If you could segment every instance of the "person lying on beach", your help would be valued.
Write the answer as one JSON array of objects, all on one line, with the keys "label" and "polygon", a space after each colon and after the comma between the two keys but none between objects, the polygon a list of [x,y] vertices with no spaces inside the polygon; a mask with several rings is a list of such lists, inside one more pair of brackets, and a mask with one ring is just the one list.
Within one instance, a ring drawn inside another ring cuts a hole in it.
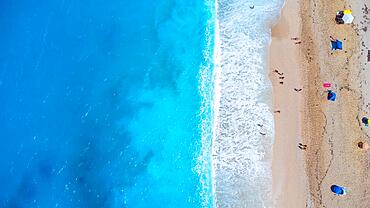
[{"label": "person lying on beach", "polygon": [[298,41],[296,42],[295,43],[295,44],[299,44],[303,41]]},{"label": "person lying on beach", "polygon": [[301,89],[295,88],[293,89],[297,92],[299,92],[303,89],[299,88]]},{"label": "person lying on beach", "polygon": [[275,110],[274,113],[280,113],[280,110]]},{"label": "person lying on beach", "polygon": [[331,36],[329,36],[330,40],[330,41],[335,42],[337,41],[337,39]]}]

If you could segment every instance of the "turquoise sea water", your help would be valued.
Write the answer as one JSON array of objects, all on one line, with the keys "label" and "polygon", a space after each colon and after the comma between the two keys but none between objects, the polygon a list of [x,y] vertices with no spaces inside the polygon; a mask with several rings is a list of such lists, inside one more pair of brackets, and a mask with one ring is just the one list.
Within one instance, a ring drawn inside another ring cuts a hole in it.
[{"label": "turquoise sea water", "polygon": [[210,105],[212,95],[209,81],[212,71],[211,61],[213,32],[212,18],[214,9],[212,3],[193,0],[96,1],[72,0],[49,1],[21,0],[2,0],[0,4],[0,25],[2,29],[0,36],[0,142],[0,207],[171,207],[212,207],[209,148],[211,116]]}]

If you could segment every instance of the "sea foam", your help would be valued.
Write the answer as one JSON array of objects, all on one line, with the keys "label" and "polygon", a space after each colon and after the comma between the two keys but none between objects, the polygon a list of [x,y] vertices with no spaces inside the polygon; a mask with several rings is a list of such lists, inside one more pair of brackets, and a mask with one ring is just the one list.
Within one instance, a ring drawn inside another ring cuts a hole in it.
[{"label": "sea foam", "polygon": [[274,125],[271,110],[271,85],[267,76],[267,49],[271,36],[269,22],[278,17],[282,1],[266,1],[252,2],[237,0],[218,0],[216,4],[215,55],[215,84],[213,141],[212,148],[213,186],[214,202],[217,207],[271,207],[271,160]]},{"label": "sea foam", "polygon": [[205,5],[208,9],[209,18],[207,24],[205,34],[206,45],[203,51],[203,61],[200,67],[198,78],[199,86],[198,84],[198,89],[201,96],[201,106],[199,114],[200,119],[199,128],[201,131],[201,142],[199,151],[196,152],[197,162],[195,168],[196,173],[200,176],[200,184],[199,191],[202,202],[202,207],[214,207],[212,193],[212,163],[211,165],[212,139],[213,116],[214,90],[214,78],[213,73],[214,65],[213,54],[215,33],[214,35],[215,27],[215,5],[213,0],[206,0]]}]

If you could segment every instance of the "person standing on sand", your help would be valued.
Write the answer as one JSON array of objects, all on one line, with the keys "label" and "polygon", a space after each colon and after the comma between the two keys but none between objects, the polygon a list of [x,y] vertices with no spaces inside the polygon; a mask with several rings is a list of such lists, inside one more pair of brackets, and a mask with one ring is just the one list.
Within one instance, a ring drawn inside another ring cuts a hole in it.
[{"label": "person standing on sand", "polygon": [[307,149],[307,145],[300,143],[299,142],[298,148],[300,148],[302,150],[306,150]]},{"label": "person standing on sand", "polygon": [[296,44],[300,44],[302,42],[298,37],[294,37],[290,39],[296,42],[294,43]]},{"label": "person standing on sand", "polygon": [[368,150],[369,148],[369,144],[367,143],[362,142],[358,142],[357,146],[361,149]]},{"label": "person standing on sand", "polygon": [[335,42],[338,40],[334,38],[335,37],[329,36],[330,40],[330,41]]}]

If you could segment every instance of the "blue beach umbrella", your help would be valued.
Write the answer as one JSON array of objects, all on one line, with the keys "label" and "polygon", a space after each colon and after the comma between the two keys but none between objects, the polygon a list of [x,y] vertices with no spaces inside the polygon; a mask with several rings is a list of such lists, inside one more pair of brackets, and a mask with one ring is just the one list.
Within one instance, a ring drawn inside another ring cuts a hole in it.
[{"label": "blue beach umbrella", "polygon": [[345,195],[346,193],[346,192],[345,188],[337,185],[332,185],[331,187],[331,191],[338,195]]},{"label": "blue beach umbrella", "polygon": [[334,91],[329,90],[328,92],[327,99],[330,101],[335,101],[336,99],[336,93],[332,92]]},{"label": "blue beach umbrella", "polygon": [[342,50],[342,42],[339,40],[335,40],[337,41],[331,41],[332,50]]},{"label": "blue beach umbrella", "polygon": [[338,40],[336,41],[337,45],[337,49],[342,50],[342,42]]}]

